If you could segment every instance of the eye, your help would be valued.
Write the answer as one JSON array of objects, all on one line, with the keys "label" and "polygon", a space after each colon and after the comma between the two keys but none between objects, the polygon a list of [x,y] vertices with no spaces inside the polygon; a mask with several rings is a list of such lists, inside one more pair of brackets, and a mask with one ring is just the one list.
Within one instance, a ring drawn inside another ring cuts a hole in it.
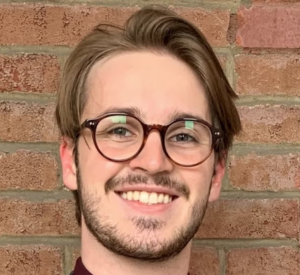
[{"label": "eye", "polygon": [[131,136],[132,134],[129,130],[123,127],[117,127],[119,128],[115,128],[109,131],[109,134],[120,136]]},{"label": "eye", "polygon": [[194,142],[196,141],[195,138],[188,134],[182,133],[178,134],[177,134],[170,138],[171,141],[180,142]]}]

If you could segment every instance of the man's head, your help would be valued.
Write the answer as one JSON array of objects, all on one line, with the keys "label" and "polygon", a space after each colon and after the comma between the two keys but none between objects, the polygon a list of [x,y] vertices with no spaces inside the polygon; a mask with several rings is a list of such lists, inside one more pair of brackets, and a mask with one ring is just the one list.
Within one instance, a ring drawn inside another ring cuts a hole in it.
[{"label": "man's head", "polygon": [[137,12],[128,20],[123,28],[101,25],[97,27],[79,43],[68,59],[64,72],[56,112],[57,122],[64,140],[61,149],[64,182],[67,187],[75,192],[78,200],[79,211],[83,218],[82,222],[83,230],[87,230],[105,247],[116,253],[141,260],[160,261],[176,255],[183,249],[195,234],[202,220],[208,202],[215,200],[219,197],[227,153],[232,143],[233,138],[241,129],[239,117],[233,101],[236,97],[227,80],[213,51],[200,32],[191,24],[170,11],[162,8],[146,8]]}]

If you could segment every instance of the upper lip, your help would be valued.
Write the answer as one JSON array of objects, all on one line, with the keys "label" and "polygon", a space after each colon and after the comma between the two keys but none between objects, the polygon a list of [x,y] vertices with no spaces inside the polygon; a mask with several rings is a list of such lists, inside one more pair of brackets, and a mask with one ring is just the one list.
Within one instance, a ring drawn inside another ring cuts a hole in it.
[{"label": "upper lip", "polygon": [[123,186],[120,188],[118,188],[113,191],[118,192],[123,192],[136,191],[140,191],[140,192],[144,191],[149,193],[153,192],[157,193],[161,193],[179,197],[180,195],[176,190],[172,189],[170,189],[153,185],[146,185],[140,184],[136,184],[134,185]]}]

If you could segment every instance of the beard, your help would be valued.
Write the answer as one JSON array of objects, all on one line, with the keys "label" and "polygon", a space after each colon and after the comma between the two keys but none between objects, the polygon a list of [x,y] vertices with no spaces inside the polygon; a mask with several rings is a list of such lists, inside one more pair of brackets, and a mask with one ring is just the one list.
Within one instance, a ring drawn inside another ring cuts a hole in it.
[{"label": "beard", "polygon": [[[113,224],[110,219],[110,216],[101,212],[101,196],[96,193],[89,192],[82,181],[79,169],[77,169],[78,192],[80,206],[85,223],[88,229],[95,238],[100,243],[109,250],[119,255],[142,261],[153,262],[161,262],[172,258],[179,254],[196,234],[204,216],[207,206],[210,187],[204,197],[198,200],[191,208],[189,222],[173,229],[170,239],[165,239],[159,238],[159,232],[166,224],[166,222],[153,218],[147,217],[132,217],[130,220],[139,233],[143,233],[143,239],[137,237],[136,232],[131,234],[122,232],[122,226],[119,224]],[[159,175],[152,177],[137,175],[130,175],[120,178],[113,178],[106,182],[105,187],[105,193],[113,192],[114,188],[123,184],[132,185],[143,182],[145,184],[150,181],[156,185],[162,186],[175,189],[184,197],[188,200],[190,192],[186,184],[172,179],[165,175]]]}]

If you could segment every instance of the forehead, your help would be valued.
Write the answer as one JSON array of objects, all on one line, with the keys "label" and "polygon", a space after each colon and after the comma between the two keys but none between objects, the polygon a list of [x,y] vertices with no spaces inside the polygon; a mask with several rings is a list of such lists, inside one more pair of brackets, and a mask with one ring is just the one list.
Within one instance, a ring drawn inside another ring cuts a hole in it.
[{"label": "forehead", "polygon": [[204,90],[199,80],[193,70],[183,62],[168,54],[148,52],[131,52],[129,53],[122,53],[99,62],[94,65],[89,74],[87,82],[87,103],[84,112],[83,119],[90,118],[94,118],[113,108],[134,108],[139,109],[143,120],[149,123],[165,123],[169,122],[167,118],[175,112],[182,113],[189,113],[209,121],[209,114],[208,105]]}]

